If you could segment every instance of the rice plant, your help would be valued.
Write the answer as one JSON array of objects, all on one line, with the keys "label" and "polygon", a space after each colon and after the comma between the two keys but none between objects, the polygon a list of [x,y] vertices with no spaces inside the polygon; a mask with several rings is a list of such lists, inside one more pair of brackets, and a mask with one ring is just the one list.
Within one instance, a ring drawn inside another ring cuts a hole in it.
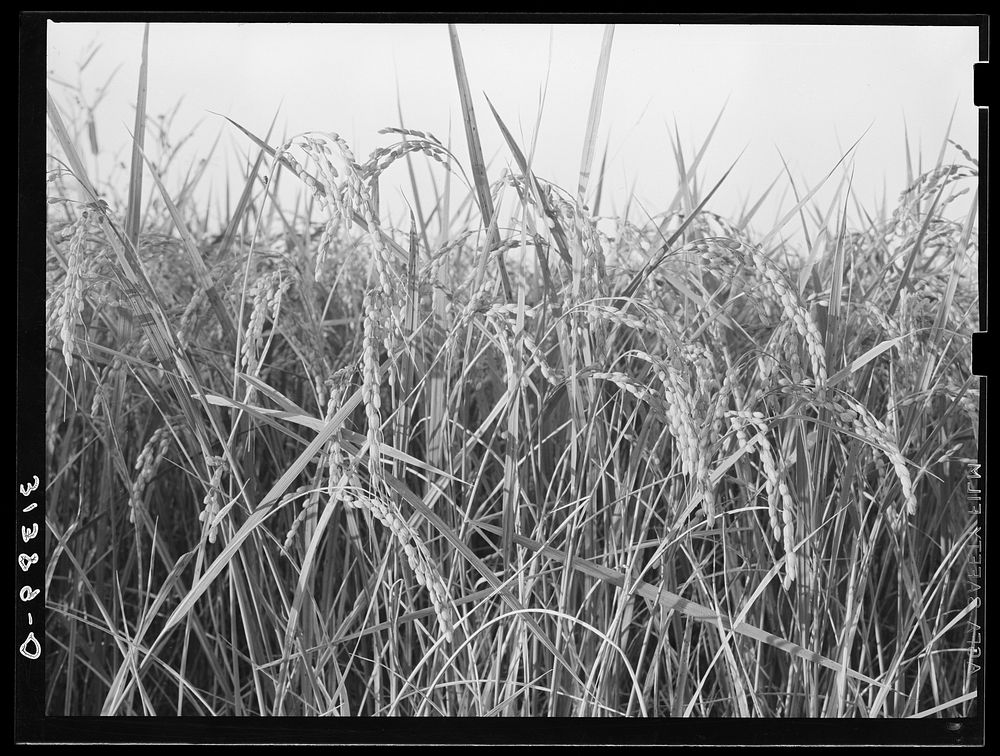
[{"label": "rice plant", "polygon": [[[970,373],[971,335],[978,321],[976,160],[960,145],[946,143],[936,164],[912,174],[894,209],[861,209],[841,163],[830,174],[845,177],[827,209],[806,193],[778,225],[758,230],[754,207],[737,219],[716,215],[693,160],[677,149],[680,185],[670,206],[644,219],[600,215],[604,172],[595,147],[612,33],[599,52],[578,186],[568,191],[536,175],[499,111],[474,111],[457,31],[450,36],[470,162],[462,164],[452,145],[425,131],[388,124],[380,147],[363,159],[341,134],[319,130],[282,139],[229,123],[254,158],[222,221],[195,200],[201,173],[179,169],[168,127],[147,115],[145,61],[140,70],[131,166],[98,178],[87,166],[89,112],[49,98],[46,594],[47,713],[112,715],[893,717],[969,715],[976,693],[966,636],[976,610],[966,572],[977,523],[965,500],[965,461],[978,457],[978,380]],[[509,148],[507,171],[485,163],[477,132],[498,128]],[[410,218],[392,218],[378,202],[388,186],[410,188]],[[418,195],[415,171],[431,171],[437,193]],[[802,226],[801,244],[781,240],[786,223]]]}]

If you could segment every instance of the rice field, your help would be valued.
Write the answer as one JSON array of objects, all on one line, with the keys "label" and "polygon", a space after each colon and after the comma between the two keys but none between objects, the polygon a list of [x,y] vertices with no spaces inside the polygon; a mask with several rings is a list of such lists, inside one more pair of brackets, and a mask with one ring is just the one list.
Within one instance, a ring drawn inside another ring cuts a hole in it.
[{"label": "rice field", "polygon": [[[979,379],[971,374],[971,333],[978,329],[978,162],[965,147],[946,139],[933,160],[914,154],[894,206],[864,207],[851,191],[847,155],[812,187],[801,187],[780,221],[763,225],[753,201],[738,218],[713,213],[712,194],[729,177],[703,177],[695,155],[673,143],[680,178],[673,201],[653,214],[602,215],[606,165],[596,140],[612,36],[594,54],[595,80],[577,186],[558,187],[531,172],[532,146],[520,143],[497,110],[474,109],[457,31],[450,34],[463,126],[453,145],[428,132],[389,124],[367,158],[329,130],[279,137],[229,122],[252,158],[242,184],[228,187],[225,219],[195,200],[201,174],[173,162],[169,122],[146,113],[146,44],[139,69],[134,146],[126,166],[97,180],[86,168],[97,141],[87,113],[49,89],[48,132],[45,630],[47,715],[204,716],[958,717],[973,714],[976,693],[969,639],[976,608],[967,571],[978,524],[966,494],[968,462],[978,458]],[[485,161],[477,134],[487,128],[504,134],[509,169]],[[408,191],[409,218],[391,220],[379,196]],[[819,205],[814,190],[836,185],[835,200]],[[418,191],[417,174],[432,177],[434,192]]]}]

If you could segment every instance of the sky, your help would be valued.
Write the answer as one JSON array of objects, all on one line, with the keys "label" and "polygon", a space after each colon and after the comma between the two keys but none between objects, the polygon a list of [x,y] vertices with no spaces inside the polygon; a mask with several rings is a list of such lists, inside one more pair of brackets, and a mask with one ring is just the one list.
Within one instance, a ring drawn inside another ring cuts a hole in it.
[{"label": "sky", "polygon": [[[710,207],[726,216],[753,202],[787,167],[799,191],[822,180],[856,139],[862,139],[844,170],[853,171],[852,186],[863,205],[875,208],[885,190],[891,201],[905,186],[904,124],[914,153],[919,149],[925,163],[936,159],[954,110],[951,137],[977,156],[978,116],[972,100],[973,64],[979,59],[976,27],[620,24],[616,25],[597,150],[608,144],[605,215],[619,210],[631,193],[635,212],[653,215],[665,209],[677,188],[677,171],[669,135],[678,134],[687,160],[697,151],[722,108],[726,108],[700,169],[702,185],[711,186],[739,156],[738,163]],[[219,148],[211,156],[205,183],[221,186],[252,146],[217,114],[224,114],[262,136],[277,111],[279,134],[335,130],[347,139],[359,160],[390,140],[376,131],[399,124],[398,106],[407,127],[429,131],[453,145],[456,156],[469,167],[447,27],[443,24],[151,24],[148,111],[153,115],[176,111],[171,131],[175,140],[190,135],[183,154],[203,157],[220,134]],[[533,166],[536,174],[569,190],[576,186],[594,78],[604,29],[602,25],[458,24],[458,29],[491,178],[513,162],[486,102],[486,95],[523,147],[537,140]],[[74,86],[82,85],[83,99],[92,105],[100,88],[111,78],[95,110],[99,144],[127,163],[143,28],[141,24],[49,23],[47,57],[50,91],[61,107],[71,108]],[[380,192],[389,204],[409,185],[402,162],[387,173]],[[766,209],[776,216],[793,201],[784,175]]]}]

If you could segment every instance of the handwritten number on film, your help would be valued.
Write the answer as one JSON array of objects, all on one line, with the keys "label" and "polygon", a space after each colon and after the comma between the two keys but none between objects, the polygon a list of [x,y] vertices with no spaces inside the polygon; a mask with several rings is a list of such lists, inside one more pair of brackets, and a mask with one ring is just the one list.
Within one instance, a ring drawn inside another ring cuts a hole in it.
[{"label": "handwritten number on film", "polygon": [[[30,631],[19,648],[20,653],[28,659],[35,660],[40,656],[41,651],[40,644],[33,631]],[[37,553],[23,553],[18,554],[18,564],[22,572],[26,573],[40,560]],[[21,526],[21,538],[23,543],[27,544],[39,535],[39,527],[37,523],[33,523],[30,527]],[[41,590],[33,588],[28,584],[20,588],[19,597],[21,601],[27,603],[33,601],[39,594]],[[28,497],[39,488],[40,482],[38,476],[34,476],[31,484],[22,484],[19,489],[21,497]],[[22,509],[22,513],[28,513],[37,508],[37,502],[32,502]],[[30,611],[27,615],[29,628],[34,622]]]}]

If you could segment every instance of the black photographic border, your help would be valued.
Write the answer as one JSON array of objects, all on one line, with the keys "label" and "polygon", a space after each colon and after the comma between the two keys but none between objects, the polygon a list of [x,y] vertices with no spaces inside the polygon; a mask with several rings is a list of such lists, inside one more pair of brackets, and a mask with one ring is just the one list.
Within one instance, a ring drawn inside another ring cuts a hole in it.
[{"label": "black photographic border", "polygon": [[[358,744],[499,745],[503,744],[710,745],[972,745],[985,743],[985,646],[981,652],[976,716],[964,719],[875,720],[787,719],[587,719],[369,718],[214,718],[192,717],[148,718],[44,717],[44,654],[33,662],[17,651],[31,630],[44,642],[44,594],[24,602],[19,594],[25,585],[38,585],[45,569],[43,552],[38,561],[25,571],[15,563],[15,739],[16,743]],[[17,194],[16,461],[17,473],[15,554],[24,550],[21,527],[44,529],[44,478],[36,493],[23,497],[19,488],[44,473],[45,351],[45,271],[41,251],[45,246],[45,66],[47,21],[158,22],[199,22],[534,23],[813,24],[974,26],[980,28],[980,61],[990,61],[989,16],[981,14],[777,14],[755,13],[674,14],[630,13],[425,13],[109,12],[23,12],[19,15]],[[975,72],[975,104],[980,107],[980,283],[981,333],[974,338],[973,372],[984,377],[988,369],[989,191],[989,64],[979,63]],[[988,380],[981,377],[980,455],[982,502],[987,501]],[[981,601],[987,584],[986,531],[981,529]],[[977,618],[983,642],[987,636],[982,603]],[[979,526],[986,528],[986,509],[983,505]],[[23,511],[34,500],[38,508]]]}]

